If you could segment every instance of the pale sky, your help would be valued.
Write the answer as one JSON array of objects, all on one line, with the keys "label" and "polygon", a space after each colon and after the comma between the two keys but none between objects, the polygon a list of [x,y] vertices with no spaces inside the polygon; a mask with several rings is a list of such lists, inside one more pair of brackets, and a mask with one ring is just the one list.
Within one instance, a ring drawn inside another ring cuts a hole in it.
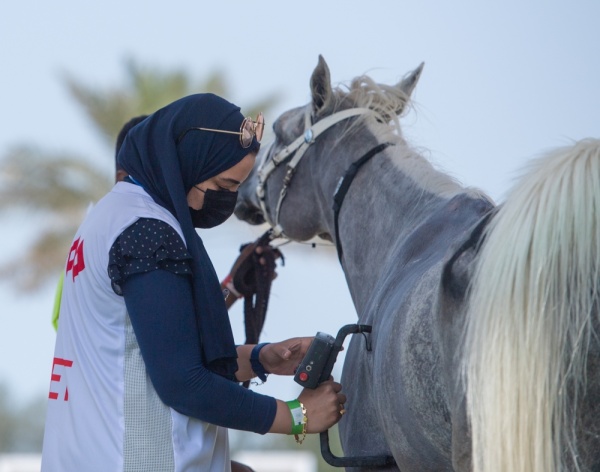
[{"label": "pale sky", "polygon": [[[334,83],[345,83],[365,72],[383,83],[397,83],[404,74],[425,62],[422,78],[413,95],[417,109],[402,120],[405,136],[435,164],[467,185],[479,187],[499,201],[525,161],[541,152],[588,136],[599,137],[600,109],[600,3],[595,0],[549,1],[510,0],[501,2],[451,1],[318,1],[286,2],[267,0],[256,2],[117,1],[89,2],[66,0],[4,3],[0,7],[0,64],[2,68],[0,94],[0,157],[12,147],[27,142],[52,151],[66,150],[88,155],[110,172],[113,150],[105,148],[81,110],[69,98],[60,78],[64,71],[95,87],[106,88],[123,83],[125,59],[132,58],[145,65],[185,70],[199,79],[217,68],[225,71],[232,94],[227,98],[243,107],[275,90],[285,96],[275,113],[265,118],[271,123],[285,109],[305,104],[309,98],[309,78],[321,53],[328,62]],[[277,340],[324,331],[334,335],[341,326],[357,319],[337,259],[325,256],[320,248],[285,246],[286,262],[274,284],[263,340]],[[16,294],[9,284],[0,284],[0,380],[6,381],[19,401],[47,395],[54,339],[50,321],[54,286],[33,295]],[[258,230],[230,221],[222,228],[201,233],[220,275],[225,276],[241,244],[258,236]],[[22,213],[2,218],[0,261],[20,251],[35,229],[35,222]],[[300,391],[291,379],[271,380],[258,390],[288,400]],[[242,342],[241,303],[231,314],[238,343]]]}]

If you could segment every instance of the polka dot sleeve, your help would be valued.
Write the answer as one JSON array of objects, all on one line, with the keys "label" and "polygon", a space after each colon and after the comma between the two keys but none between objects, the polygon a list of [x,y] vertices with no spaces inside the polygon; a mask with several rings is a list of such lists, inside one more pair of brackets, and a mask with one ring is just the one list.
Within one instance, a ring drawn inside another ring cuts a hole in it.
[{"label": "polka dot sleeve", "polygon": [[181,275],[191,275],[190,256],[179,234],[168,224],[160,220],[147,218],[141,218],[123,231],[111,248],[109,254],[108,274],[111,280],[112,288],[116,294],[122,295],[121,286],[129,276],[161,269]]}]

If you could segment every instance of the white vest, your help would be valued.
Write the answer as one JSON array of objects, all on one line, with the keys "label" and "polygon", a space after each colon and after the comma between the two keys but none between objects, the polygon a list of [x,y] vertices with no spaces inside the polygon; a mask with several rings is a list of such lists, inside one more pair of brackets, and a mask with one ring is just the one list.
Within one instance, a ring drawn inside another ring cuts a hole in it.
[{"label": "white vest", "polygon": [[61,303],[59,326],[52,369],[42,457],[42,472],[124,472],[128,471],[153,472],[230,471],[230,463],[227,430],[181,414],[161,402],[148,376],[123,298],[114,293],[107,273],[109,250],[118,236],[139,218],[154,218],[168,223],[183,237],[179,223],[169,212],[160,206],[139,186],[120,182],[91,210],[76,234],[68,257]]}]

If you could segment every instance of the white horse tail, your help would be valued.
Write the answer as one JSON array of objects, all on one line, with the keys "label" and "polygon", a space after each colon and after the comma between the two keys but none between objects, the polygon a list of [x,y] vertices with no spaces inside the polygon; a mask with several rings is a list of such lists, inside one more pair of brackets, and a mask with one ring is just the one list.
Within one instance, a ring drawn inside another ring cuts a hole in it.
[{"label": "white horse tail", "polygon": [[576,439],[577,421],[576,408],[585,391],[588,350],[597,340],[592,325],[598,326],[600,257],[600,139],[585,139],[571,146],[559,149],[533,161],[490,223],[473,273],[466,329],[464,364],[468,411],[472,432],[473,471],[543,472],[581,469],[581,460]]}]

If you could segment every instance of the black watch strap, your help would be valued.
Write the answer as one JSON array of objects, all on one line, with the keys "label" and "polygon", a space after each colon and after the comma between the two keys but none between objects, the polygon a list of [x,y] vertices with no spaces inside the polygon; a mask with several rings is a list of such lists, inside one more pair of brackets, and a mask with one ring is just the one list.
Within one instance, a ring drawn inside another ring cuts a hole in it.
[{"label": "black watch strap", "polygon": [[253,371],[258,377],[261,381],[266,382],[268,373],[262,364],[259,359],[259,354],[261,349],[266,345],[271,343],[266,342],[258,344],[252,349],[250,358],[251,366]]}]

